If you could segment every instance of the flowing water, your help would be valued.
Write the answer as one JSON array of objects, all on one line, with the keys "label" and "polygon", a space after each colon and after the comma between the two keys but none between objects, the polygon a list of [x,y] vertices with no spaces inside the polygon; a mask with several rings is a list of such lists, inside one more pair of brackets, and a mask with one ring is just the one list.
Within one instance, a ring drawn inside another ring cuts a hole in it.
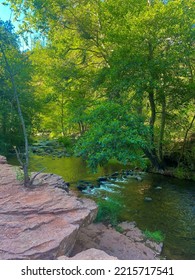
[{"label": "flowing water", "polygon": [[[167,259],[195,259],[195,183],[193,182],[166,177],[160,175],[146,174],[141,175],[143,179],[141,182],[131,178],[124,179],[106,182],[99,188],[92,189],[86,194],[82,194],[89,196],[93,199],[97,200],[97,196],[103,200],[113,201],[118,204],[121,211],[118,214],[120,220],[135,221],[140,229],[153,231],[157,230],[161,230],[165,235],[163,254]],[[30,165],[31,170],[36,171],[40,170],[44,167],[47,167],[44,172],[62,175],[66,182],[71,182],[71,188],[75,188],[79,180],[91,181],[95,182],[98,177],[111,174],[125,168],[117,162],[111,162],[106,166],[98,169],[98,173],[94,174],[90,173],[84,161],[79,158],[54,158],[47,156],[42,157],[38,156],[31,156]],[[10,164],[16,164],[16,159],[10,159]],[[147,196],[150,201],[145,201]]]}]

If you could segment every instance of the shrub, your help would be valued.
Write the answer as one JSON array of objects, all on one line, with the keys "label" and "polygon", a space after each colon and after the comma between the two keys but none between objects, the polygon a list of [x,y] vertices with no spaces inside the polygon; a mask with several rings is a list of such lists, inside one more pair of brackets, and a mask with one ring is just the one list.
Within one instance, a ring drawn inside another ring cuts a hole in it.
[{"label": "shrub", "polygon": [[62,144],[64,147],[68,148],[72,146],[72,142],[70,138],[71,137],[64,136],[62,136],[58,138],[58,142]]},{"label": "shrub", "polygon": [[98,213],[95,222],[103,222],[109,224],[110,224],[115,227],[116,227],[119,221],[119,214],[121,210],[120,204],[117,203],[113,201],[99,201],[98,204]]},{"label": "shrub", "polygon": [[14,168],[16,175],[16,179],[21,182],[22,181],[24,180],[24,175],[23,171],[19,168],[21,167],[14,167]]},{"label": "shrub", "polygon": [[147,238],[155,241],[159,243],[164,241],[165,237],[165,235],[159,230],[153,232],[148,230],[145,230],[144,233]]},{"label": "shrub", "polygon": [[124,229],[120,226],[118,225],[114,227],[117,232],[122,233],[124,232]]}]

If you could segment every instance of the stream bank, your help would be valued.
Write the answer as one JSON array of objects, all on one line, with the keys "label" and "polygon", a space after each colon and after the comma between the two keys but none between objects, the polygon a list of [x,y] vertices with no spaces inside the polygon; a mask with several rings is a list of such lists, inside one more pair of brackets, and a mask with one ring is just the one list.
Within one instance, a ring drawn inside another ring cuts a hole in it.
[{"label": "stream bank", "polygon": [[[7,163],[5,158],[0,155],[0,253],[0,259],[15,259],[20,260],[31,259],[56,259],[63,255],[67,257],[77,253],[74,251],[79,249],[76,243],[81,241],[81,236],[84,230],[86,236],[90,237],[91,228],[86,227],[89,225],[94,229],[101,227],[101,233],[97,232],[93,232],[98,239],[104,234],[105,236],[103,243],[107,244],[106,254],[103,247],[96,248],[96,244],[92,248],[99,249],[102,253],[105,260],[107,254],[115,259],[156,259],[157,252],[155,248],[149,248],[147,241],[138,247],[135,237],[135,231],[138,238],[143,239],[139,230],[135,228],[134,224],[126,224],[121,226],[129,227],[126,236],[118,233],[112,229],[108,229],[102,224],[96,225],[92,224],[97,214],[97,206],[93,200],[79,197],[73,191],[69,191],[68,186],[59,175],[40,173],[34,182],[33,188],[26,188],[16,180],[16,175],[12,166]],[[128,248],[128,252],[135,252],[126,256],[123,251],[120,256],[115,254],[118,250],[117,246]],[[111,242],[107,242],[108,238],[107,234],[114,239],[117,238],[117,243]],[[89,240],[82,239],[85,247],[89,244]],[[84,247],[79,252],[85,251]]]},{"label": "stream bank", "polygon": [[93,221],[97,213],[97,205],[92,200],[84,198],[79,198],[72,192],[67,190],[67,185],[65,189],[60,188],[66,185],[62,178],[56,175],[50,174],[39,174],[36,179],[35,185],[31,188],[25,188],[20,182],[16,180],[16,175],[12,166],[7,164],[5,158],[0,156],[0,259],[12,259],[16,260],[29,259],[55,259],[64,254],[69,255],[73,248],[80,228],[89,224]]},{"label": "stream bank", "polygon": [[[82,193],[76,189],[77,184],[79,180],[90,181],[97,181],[98,178],[117,172],[123,169],[128,168],[114,161],[103,167],[99,167],[96,174],[91,173],[86,164],[81,158],[70,157],[66,158],[54,158],[51,156],[41,156],[33,155],[30,159],[30,170],[37,171],[46,168],[45,172],[57,174],[61,176],[68,182],[70,182],[70,189],[77,193],[81,197],[87,197],[99,203],[105,203],[116,215],[117,221],[135,221],[138,227],[143,231],[147,230],[152,231],[160,230],[165,236],[163,251],[163,256],[169,259],[178,259],[182,260],[189,259],[195,259],[195,183],[187,180],[179,180],[174,178],[156,174],[145,173],[142,177],[142,182],[133,178],[122,182],[112,182],[116,186],[112,186],[106,184],[100,188],[95,189],[91,194]],[[8,161],[13,165],[18,165],[17,159],[13,158]],[[152,201],[145,201],[144,197],[151,197]]]}]

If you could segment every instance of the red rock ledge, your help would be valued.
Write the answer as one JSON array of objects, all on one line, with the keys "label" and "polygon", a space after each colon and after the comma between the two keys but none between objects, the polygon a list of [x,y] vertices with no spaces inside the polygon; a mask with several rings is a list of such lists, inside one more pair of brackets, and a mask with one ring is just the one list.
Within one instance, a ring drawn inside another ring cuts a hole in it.
[{"label": "red rock ledge", "polygon": [[59,188],[55,188],[55,179],[58,186],[59,177],[55,175],[53,180],[51,180],[52,174],[47,176],[42,173],[37,179],[41,183],[32,189],[25,189],[16,179],[16,175],[13,167],[7,164],[6,159],[0,155],[0,259],[55,259],[62,255],[69,256],[75,243],[78,234],[81,227],[85,226],[91,223],[97,214],[97,207],[95,203],[88,199],[81,199],[77,197],[72,192],[68,193],[64,190]]}]

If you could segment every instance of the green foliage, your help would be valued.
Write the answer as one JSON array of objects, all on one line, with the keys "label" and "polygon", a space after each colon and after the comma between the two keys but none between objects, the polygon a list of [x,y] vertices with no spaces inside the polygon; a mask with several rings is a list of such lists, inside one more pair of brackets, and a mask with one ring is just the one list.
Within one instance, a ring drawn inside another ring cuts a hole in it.
[{"label": "green foliage", "polygon": [[24,181],[24,174],[20,168],[18,167],[13,168],[15,169],[16,177],[16,179],[20,182]]},{"label": "green foliage", "polygon": [[60,136],[62,137],[58,137],[58,142],[62,144],[64,144],[62,145],[66,148],[70,148],[72,146],[72,142],[70,137],[66,136]]},{"label": "green foliage", "polygon": [[152,232],[148,230],[145,230],[144,233],[146,237],[159,243],[164,241],[165,237],[165,235],[159,230]]},{"label": "green foliage", "polygon": [[173,174],[176,178],[183,179],[187,179],[195,181],[195,179],[194,172],[189,170],[190,169],[185,166],[180,166],[178,167],[173,170]]},{"label": "green foliage", "polygon": [[19,42],[18,37],[14,31],[14,29],[10,22],[4,22],[0,20],[0,62],[1,60],[0,69],[0,154],[7,155],[10,150],[12,151],[14,146],[24,146],[24,141],[20,119],[18,113],[18,108],[16,99],[14,96],[14,91],[13,86],[10,79],[9,71],[4,58],[3,53],[6,55],[7,61],[9,61],[9,65],[10,69],[14,76],[14,80],[17,85],[17,90],[21,107],[26,124],[29,135],[32,130],[32,123],[35,119],[37,113],[36,111],[37,107],[36,106],[37,102],[33,98],[32,88],[30,86],[30,81],[32,72],[32,68],[29,62],[28,58],[27,53],[21,53],[19,49]]},{"label": "green foliage", "polygon": [[184,169],[185,168],[179,167],[173,170],[175,171],[173,172],[174,176],[180,179],[184,179],[186,177],[186,173]]},{"label": "green foliage", "polygon": [[[69,134],[82,135],[76,147],[77,153],[87,159],[90,166],[94,169],[100,164],[105,164],[110,158],[115,158],[124,163],[133,162],[138,165],[145,166],[145,156],[150,160],[152,166],[159,169],[164,168],[164,162],[165,154],[169,154],[175,144],[183,141],[194,113],[194,91],[195,87],[194,78],[194,45],[195,31],[194,24],[195,4],[194,0],[170,0],[165,2],[160,0],[151,1],[117,0],[65,1],[57,0],[37,1],[7,0],[12,6],[16,17],[22,16],[23,20],[21,33],[38,31],[39,37],[33,41],[34,48],[31,56],[31,60],[34,70],[32,77],[32,84],[35,94],[34,100],[38,101],[35,110],[26,110],[26,118],[29,122],[29,131],[33,125],[34,132],[45,133],[52,137]],[[193,168],[193,159],[190,148],[184,155],[187,168]],[[6,112],[6,118],[0,115],[0,123],[12,123],[10,115]],[[0,81],[5,94],[7,85],[4,81],[4,73],[0,71]],[[38,117],[29,113],[36,111],[40,112]],[[11,101],[6,96],[6,108]],[[8,130],[9,136],[13,128]],[[25,96],[21,92],[22,100]],[[5,144],[7,140],[2,138]],[[194,126],[189,129],[193,131]]]},{"label": "green foliage", "polygon": [[135,115],[129,114],[125,105],[109,102],[104,102],[92,112],[88,115],[88,124],[90,125],[90,129],[79,140],[77,144],[76,151],[77,153],[85,158],[92,169],[97,169],[98,164],[102,165],[106,163],[111,159],[116,159],[125,164],[136,161],[139,165],[144,166],[144,162],[143,153],[141,149],[145,147],[148,130],[146,126],[144,126],[142,119]]},{"label": "green foliage", "polygon": [[103,222],[107,224],[111,224],[112,226],[116,227],[119,221],[118,218],[120,214],[121,208],[121,207],[119,204],[112,201],[99,201],[98,204],[98,212],[97,216],[95,220],[95,222]]}]

